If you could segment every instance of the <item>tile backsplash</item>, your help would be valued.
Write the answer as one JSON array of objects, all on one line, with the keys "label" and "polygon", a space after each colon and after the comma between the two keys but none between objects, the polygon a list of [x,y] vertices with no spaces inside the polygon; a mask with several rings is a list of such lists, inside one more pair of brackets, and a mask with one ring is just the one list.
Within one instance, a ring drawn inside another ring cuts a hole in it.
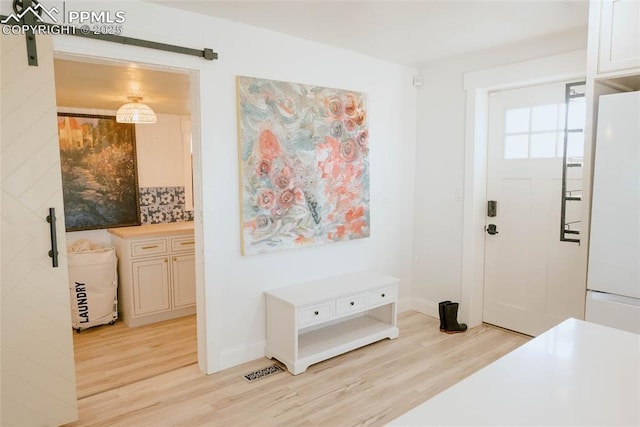
[{"label": "tile backsplash", "polygon": [[141,220],[142,224],[151,224],[193,221],[193,211],[185,211],[185,188],[181,186],[177,187],[140,187],[140,204]]}]

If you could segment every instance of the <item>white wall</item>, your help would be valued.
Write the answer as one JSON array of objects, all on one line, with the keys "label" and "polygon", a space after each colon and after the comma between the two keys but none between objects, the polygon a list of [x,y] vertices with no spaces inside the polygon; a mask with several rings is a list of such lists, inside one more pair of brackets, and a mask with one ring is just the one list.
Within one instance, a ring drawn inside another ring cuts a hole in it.
[{"label": "white wall", "polygon": [[136,125],[136,145],[139,183],[139,187],[173,187],[185,185],[185,176],[183,156],[182,129],[182,117],[177,115],[157,114],[157,120],[156,124]]},{"label": "white wall", "polygon": [[[204,270],[198,273],[205,286],[199,292],[199,315],[206,305],[206,315],[199,319],[199,344],[203,345],[200,333],[206,333],[207,356],[205,370],[212,371],[263,356],[265,335],[264,290],[363,269],[377,270],[401,278],[400,298],[408,298],[412,279],[413,209],[417,93],[411,82],[416,70],[374,59],[340,49],[245,25],[153,5],[129,2],[120,6],[126,13],[125,35],[198,48],[210,47],[219,53],[219,60],[214,62],[146,49],[68,37],[55,39],[55,50],[62,52],[109,57],[199,70],[200,121],[194,116],[194,135],[201,134],[201,154],[195,172],[202,177],[201,200],[196,193],[196,215],[201,215],[202,226],[196,216],[196,231],[202,227],[203,241],[198,241],[197,254],[204,262]],[[262,255],[244,257],[240,256],[240,231],[235,78],[238,74],[367,92],[369,97],[371,194],[371,238]],[[67,0],[66,9],[83,7]],[[106,3],[105,9],[116,9],[115,3]],[[388,198],[388,207],[383,206],[384,198]],[[101,8],[92,2],[91,9]]]},{"label": "white wall", "polygon": [[463,203],[466,94],[463,85],[464,73],[586,48],[587,26],[582,30],[558,34],[529,42],[486,52],[481,52],[436,63],[420,71],[426,81],[419,93],[416,162],[414,249],[414,261],[412,295],[414,309],[437,317],[437,302],[444,300],[461,301]]}]

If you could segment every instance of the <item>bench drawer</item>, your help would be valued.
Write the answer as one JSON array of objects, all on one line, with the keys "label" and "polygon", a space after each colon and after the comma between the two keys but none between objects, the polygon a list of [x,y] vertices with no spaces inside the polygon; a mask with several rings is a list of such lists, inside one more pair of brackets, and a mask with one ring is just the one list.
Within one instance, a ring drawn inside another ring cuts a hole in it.
[{"label": "bench drawer", "polygon": [[389,303],[396,301],[397,297],[397,287],[393,286],[393,287],[382,288],[378,290],[367,292],[367,306],[372,307]]},{"label": "bench drawer", "polygon": [[297,327],[299,328],[322,322],[329,320],[333,317],[333,301],[323,303],[315,304],[311,306],[304,307],[297,309]]},{"label": "bench drawer", "polygon": [[336,314],[339,315],[357,312],[364,310],[366,307],[366,294],[360,294],[338,299],[336,302]]}]

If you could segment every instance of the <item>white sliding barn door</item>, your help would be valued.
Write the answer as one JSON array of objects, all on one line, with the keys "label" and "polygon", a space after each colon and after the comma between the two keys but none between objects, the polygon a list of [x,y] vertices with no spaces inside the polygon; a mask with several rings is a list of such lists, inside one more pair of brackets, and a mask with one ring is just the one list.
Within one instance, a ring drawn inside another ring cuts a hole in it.
[{"label": "white sliding barn door", "polygon": [[[52,45],[51,37],[37,36],[39,67],[28,67],[24,36],[0,35],[1,67],[0,81],[1,203],[1,412],[0,426],[50,426],[63,424],[77,419],[76,387],[69,298],[62,188],[58,143]],[[49,207],[54,207],[58,218],[57,229],[60,266],[54,269],[47,251],[51,249],[49,226],[46,220]]]}]

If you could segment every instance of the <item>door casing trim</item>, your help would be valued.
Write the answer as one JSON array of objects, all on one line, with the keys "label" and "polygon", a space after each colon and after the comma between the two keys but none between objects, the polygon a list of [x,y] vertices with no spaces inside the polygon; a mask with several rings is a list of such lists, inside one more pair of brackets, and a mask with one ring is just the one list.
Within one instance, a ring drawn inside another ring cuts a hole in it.
[{"label": "door casing trim", "polygon": [[[54,58],[83,62],[107,64],[126,66],[132,63],[157,71],[180,72],[190,75],[190,96],[193,167],[194,229],[195,240],[197,344],[198,366],[201,372],[210,374],[218,371],[218,331],[207,331],[208,316],[218,311],[210,309],[217,299],[209,295],[205,286],[204,249],[205,245],[204,238],[203,200],[201,114],[200,103],[201,89],[200,74],[204,67],[201,62],[210,65],[196,57],[186,58],[178,65],[171,53],[154,51],[150,57],[144,48],[133,46],[125,51],[115,44],[102,45],[99,41],[77,38],[54,38],[53,49]],[[208,302],[207,297],[211,298],[214,302]]]}]

